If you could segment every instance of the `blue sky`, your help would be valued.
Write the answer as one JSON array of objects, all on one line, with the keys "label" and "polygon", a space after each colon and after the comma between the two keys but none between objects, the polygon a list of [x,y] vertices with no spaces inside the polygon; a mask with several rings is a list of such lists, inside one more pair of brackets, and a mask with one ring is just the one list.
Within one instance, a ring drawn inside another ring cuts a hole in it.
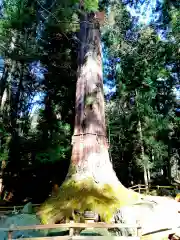
[{"label": "blue sky", "polygon": [[158,4],[162,4],[163,2],[163,0],[139,0],[137,5],[132,7],[132,6],[127,5],[127,9],[131,14],[133,16],[138,17],[139,21],[140,24],[144,24],[146,25],[150,23],[152,21],[156,21],[158,19],[159,15],[160,14],[156,11],[155,11]]}]

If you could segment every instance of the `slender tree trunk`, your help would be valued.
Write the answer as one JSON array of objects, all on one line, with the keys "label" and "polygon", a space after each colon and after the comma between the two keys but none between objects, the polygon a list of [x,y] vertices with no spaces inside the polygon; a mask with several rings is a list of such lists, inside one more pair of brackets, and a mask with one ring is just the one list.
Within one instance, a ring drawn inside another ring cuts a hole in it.
[{"label": "slender tree trunk", "polygon": [[171,175],[172,170],[171,167],[172,169],[171,165],[172,153],[172,142],[171,135],[169,132],[168,141],[168,151],[167,166],[167,174],[169,183],[171,183],[171,178],[172,176],[171,177],[172,173]]},{"label": "slender tree trunk", "polygon": [[151,180],[151,175],[149,167],[147,170],[148,182],[148,184]]},{"label": "slender tree trunk", "polygon": [[[142,162],[143,160],[143,166],[144,178],[144,182],[147,190],[148,186],[148,175],[147,166],[146,166],[147,164],[145,162],[145,155],[143,141],[142,127],[140,118],[139,113],[138,106],[139,108],[138,101],[139,100],[136,100],[136,104],[138,116],[138,129],[140,141],[141,157]],[[137,90],[135,90],[135,95],[137,98]]]},{"label": "slender tree trunk", "polygon": [[3,176],[4,170],[6,166],[6,161],[2,160],[1,162],[0,175],[0,198],[1,196],[4,188],[3,181]]},{"label": "slender tree trunk", "polygon": [[[13,63],[16,62],[11,60],[11,59],[6,59],[3,73],[0,83],[0,108],[2,112],[4,108],[4,106],[8,97],[8,89],[11,78],[12,72],[13,74],[15,64]],[[15,48],[15,44],[17,40],[17,31],[14,30],[12,36],[11,41],[8,47],[9,47],[9,52],[12,52]]]},{"label": "slender tree trunk", "polygon": [[3,72],[0,82],[0,107],[2,112],[4,104],[4,101],[2,102],[3,97],[5,89],[6,89],[7,78],[8,76],[9,67],[7,61],[5,61],[4,69]]},{"label": "slender tree trunk", "polygon": [[142,130],[141,122],[139,119],[138,124],[138,128],[140,139],[141,156],[142,161],[143,161],[144,177],[144,182],[146,186],[147,189],[148,187],[148,173],[146,163],[144,162],[145,156],[143,143],[143,139]]}]

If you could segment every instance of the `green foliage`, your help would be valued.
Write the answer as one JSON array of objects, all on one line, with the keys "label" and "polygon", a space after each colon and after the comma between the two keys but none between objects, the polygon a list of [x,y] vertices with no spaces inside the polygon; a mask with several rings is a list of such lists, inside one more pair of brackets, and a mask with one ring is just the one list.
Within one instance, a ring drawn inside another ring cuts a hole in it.
[{"label": "green foliage", "polygon": [[[43,141],[42,149],[38,149],[42,151],[38,152],[37,151],[36,160],[39,162],[45,163],[46,162],[55,162],[61,160],[66,159],[70,156],[69,155],[71,149],[70,140],[71,133],[70,132],[70,126],[67,124],[62,124],[62,122],[61,121],[58,125],[58,128],[56,128],[56,132],[53,132],[51,138],[45,140],[48,142]],[[39,146],[41,146],[40,142],[42,141],[41,137],[38,141],[39,141]],[[43,128],[41,128],[40,131],[43,131]],[[39,131],[38,135],[41,136]]]},{"label": "green foliage", "polygon": [[[9,172],[15,175],[22,170],[44,166],[49,163],[55,164],[61,161],[69,161],[71,152],[71,138],[74,121],[75,92],[77,65],[79,21],[79,0],[47,1],[5,0],[0,25],[0,51],[5,61],[5,65],[2,80],[0,84],[0,99],[8,93],[7,99],[1,107],[0,138],[1,143],[0,154],[0,159],[10,162]],[[180,58],[179,54],[180,40],[179,36],[180,22],[180,11],[175,5],[167,4],[163,9],[168,15],[169,26],[166,41],[162,40],[153,26],[137,25],[121,1],[110,1],[84,0],[85,11],[97,11],[100,4],[107,12],[106,21],[102,28],[102,38],[108,50],[108,56],[111,60],[120,59],[118,63],[112,64],[113,74],[106,73],[107,77],[110,82],[115,78],[116,94],[106,105],[106,112],[110,144],[110,152],[113,163],[119,177],[128,186],[132,180],[138,182],[143,179],[144,165],[150,170],[152,176],[164,171],[164,176],[168,177],[167,168],[171,168],[172,161],[179,160],[180,121],[174,110],[179,107],[179,102],[173,95],[172,90],[179,78],[180,70]],[[80,208],[86,202],[85,207],[92,207],[101,212],[109,205],[114,191],[102,194],[102,189],[97,189],[88,182]],[[79,198],[74,200],[73,195],[77,195],[82,186],[75,186],[73,191],[71,184],[64,187],[73,199],[69,207],[64,205],[67,196],[63,197],[64,203],[58,198],[50,206],[63,204],[69,211],[78,204]],[[31,102],[37,93],[44,95],[40,101],[43,108],[35,114],[29,112]],[[42,80],[30,70],[30,64],[37,60],[42,66],[47,69]],[[93,96],[87,96],[86,105],[91,105],[94,101]],[[37,124],[33,126],[32,118],[37,117]],[[100,209],[102,199],[105,205]],[[164,21],[163,28],[167,28]],[[142,140],[139,133],[142,132]],[[138,128],[141,123],[141,130]]]},{"label": "green foliage", "polygon": [[2,161],[6,161],[8,160],[8,156],[9,152],[8,153],[9,148],[8,150],[8,145],[10,140],[10,136],[6,130],[3,123],[1,121],[0,123],[0,162]]},{"label": "green foliage", "polygon": [[[124,176],[127,185],[127,180],[126,175],[130,175],[129,184],[131,180],[142,179],[141,175],[135,176],[139,171],[144,171],[144,165],[153,173],[158,173],[160,169],[170,168],[168,159],[173,157],[173,144],[170,135],[174,133],[174,108],[175,100],[172,92],[172,88],[175,83],[173,76],[175,72],[179,75],[179,68],[176,66],[179,65],[179,54],[176,48],[179,40],[175,30],[178,29],[178,22],[179,9],[174,8],[170,11],[172,31],[169,31],[168,41],[164,41],[158,36],[153,27],[140,25],[131,25],[133,19],[131,19],[122,3],[117,3],[115,0],[109,7],[109,21],[103,30],[103,38],[108,48],[109,57],[114,58],[119,58],[120,62],[114,64],[116,85],[117,90],[116,95],[107,105],[107,115],[109,126],[110,150],[114,165],[117,171],[123,167],[126,169]],[[173,61],[174,67],[168,68],[167,66],[172,64]],[[139,121],[141,125],[141,129],[139,131]],[[175,42],[172,41],[173,37],[176,38]],[[140,133],[143,135],[141,140]],[[124,181],[123,176],[121,172],[121,176]]]},{"label": "green foliage", "polygon": [[[5,182],[9,191],[12,185],[17,198],[16,191],[18,187],[15,183],[21,176],[23,170],[35,172],[31,177],[37,177],[37,167],[42,166],[42,168],[50,163],[53,165],[62,160],[69,162],[71,146],[71,131],[73,124],[73,120],[72,116],[73,112],[75,87],[76,62],[73,58],[75,55],[72,45],[73,41],[73,31],[77,31],[79,25],[76,12],[71,9],[72,3],[65,1],[57,2],[58,6],[55,4],[53,11],[57,13],[58,22],[55,15],[48,16],[48,21],[44,21],[44,16],[47,17],[47,11],[36,1],[4,0],[3,16],[0,21],[0,50],[5,62],[3,77],[3,81],[0,82],[0,105],[2,121],[2,125],[0,139],[0,160],[7,160],[8,164],[5,170]],[[49,95],[50,91],[52,102],[46,102],[46,99],[41,98],[39,102],[45,107],[45,111],[33,112],[29,112],[32,107],[31,103],[36,95]],[[41,76],[34,74],[34,69],[29,65],[35,61],[39,61],[41,66],[46,68],[48,74],[41,80]],[[6,97],[6,91],[8,94],[2,109],[1,102],[2,98]],[[45,31],[40,31],[43,24]],[[56,178],[55,173],[53,178]]]},{"label": "green foliage", "polygon": [[98,6],[99,2],[98,0],[85,0],[84,2],[85,10],[92,11],[97,11],[98,10]]}]

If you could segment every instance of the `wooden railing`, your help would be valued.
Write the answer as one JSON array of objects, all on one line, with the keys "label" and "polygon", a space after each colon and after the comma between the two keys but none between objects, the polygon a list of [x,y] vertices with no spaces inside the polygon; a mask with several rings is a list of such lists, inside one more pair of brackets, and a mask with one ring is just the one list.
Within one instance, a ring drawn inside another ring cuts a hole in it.
[{"label": "wooden railing", "polygon": [[[0,228],[0,232],[7,232],[7,239],[9,240],[13,240],[13,232],[18,231],[33,230],[37,231],[38,230],[42,230],[57,229],[64,228],[69,229],[69,235],[63,236],[44,237],[40,237],[18,238],[20,240],[131,240],[129,239],[136,240],[142,240],[163,239],[167,239],[168,234],[175,234],[180,231],[180,226],[174,228],[170,228],[168,227],[163,229],[155,230],[157,231],[152,231],[142,235],[141,232],[141,228],[139,225],[121,224],[116,224],[96,223],[68,223],[64,224],[39,225],[23,226],[12,226],[8,228]],[[108,229],[127,228],[132,228],[136,229],[136,236],[127,236],[129,237],[123,236],[92,236],[88,235],[80,236],[75,236],[74,234],[74,230],[76,229],[79,228],[82,230],[85,228],[89,229],[91,232],[93,228],[104,228]]]},{"label": "wooden railing", "polygon": [[140,193],[145,193],[143,192],[147,193],[152,190],[163,189],[175,189],[175,186],[162,186],[158,185],[154,186],[147,186],[143,184],[139,184],[135,185],[131,187],[128,188],[131,189],[135,191],[138,191]]},{"label": "wooden railing", "polygon": [[[139,225],[121,224],[116,224],[96,223],[67,223],[65,224],[40,225],[24,226],[12,226],[9,228],[0,228],[0,232],[1,231],[7,232],[7,239],[9,240],[13,240],[12,235],[14,231],[36,230],[46,230],[51,229],[68,228],[69,230],[69,234],[68,236],[48,237],[44,237],[26,238],[22,238],[20,239],[26,240],[30,239],[37,240],[49,239],[58,240],[65,240],[74,239],[79,240],[84,239],[88,240],[91,239],[91,240],[95,238],[96,240],[101,239],[107,239],[111,240],[118,239],[126,239],[126,238],[135,240],[139,240],[140,238],[141,232],[141,228]],[[134,228],[136,231],[136,236],[132,237],[123,237],[103,236],[96,236],[98,237],[92,236],[74,236],[74,229],[76,229],[77,228],[82,228],[80,229],[89,228],[89,229],[96,228],[104,228],[108,229],[117,228]]]}]

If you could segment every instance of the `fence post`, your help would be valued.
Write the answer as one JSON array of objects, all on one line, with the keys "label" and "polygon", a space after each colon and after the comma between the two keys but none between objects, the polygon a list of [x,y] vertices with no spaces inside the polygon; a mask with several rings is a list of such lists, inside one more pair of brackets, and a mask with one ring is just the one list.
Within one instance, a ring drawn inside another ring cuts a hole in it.
[{"label": "fence post", "polygon": [[136,236],[138,237],[142,235],[142,228],[139,220],[137,220],[136,223],[137,224],[136,231]]},{"label": "fence post", "polygon": [[[84,219],[85,223],[94,223],[95,219],[95,213],[91,211],[85,211],[84,214]],[[94,229],[92,228],[85,228],[88,229]]]},{"label": "fence post", "polygon": [[140,237],[142,236],[142,227],[139,226],[137,229],[137,236]]},{"label": "fence post", "polygon": [[140,194],[140,184],[138,184],[138,191]]},{"label": "fence post", "polygon": [[8,240],[12,240],[12,236],[13,232],[12,228],[14,227],[13,223],[9,228],[8,235]]},{"label": "fence post", "polygon": [[12,235],[13,231],[11,230],[9,230],[8,233],[8,240],[12,240]]},{"label": "fence post", "polygon": [[[70,228],[69,231],[69,236],[72,237],[73,237],[74,233],[74,229],[72,228]],[[71,222],[70,220],[70,223],[74,223],[73,219]]]}]

